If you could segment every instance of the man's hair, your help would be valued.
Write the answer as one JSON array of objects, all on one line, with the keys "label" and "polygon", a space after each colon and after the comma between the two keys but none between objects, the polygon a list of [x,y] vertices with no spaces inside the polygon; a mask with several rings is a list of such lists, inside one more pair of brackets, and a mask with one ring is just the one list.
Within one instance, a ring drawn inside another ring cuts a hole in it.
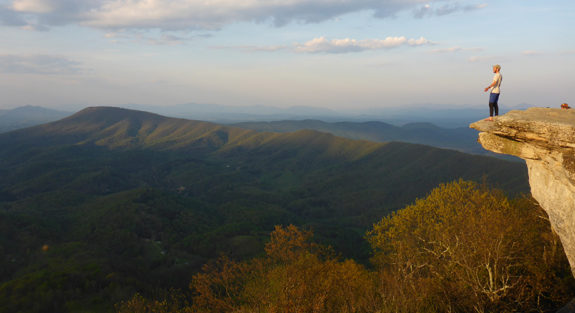
[{"label": "man's hair", "polygon": [[493,67],[499,70],[501,69],[501,66],[498,64],[494,65],[493,66]]}]

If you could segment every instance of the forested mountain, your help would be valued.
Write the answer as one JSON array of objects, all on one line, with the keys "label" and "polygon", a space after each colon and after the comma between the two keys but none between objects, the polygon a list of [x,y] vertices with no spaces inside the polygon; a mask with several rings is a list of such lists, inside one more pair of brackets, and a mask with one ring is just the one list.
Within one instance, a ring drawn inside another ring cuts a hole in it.
[{"label": "forested mountain", "polygon": [[487,155],[491,154],[480,146],[477,140],[477,131],[467,127],[453,128],[441,128],[430,123],[411,123],[401,126],[396,126],[386,123],[377,121],[365,122],[335,122],[331,123],[317,120],[283,120],[285,121],[262,122],[246,122],[234,124],[234,126],[260,131],[275,132],[291,132],[304,129],[316,130],[329,133],[346,138],[366,140],[378,142],[382,142],[397,141],[429,145],[431,146],[456,150],[468,153]]},{"label": "forested mountain", "polygon": [[84,310],[108,312],[112,304],[132,296],[134,291],[152,292],[158,288],[185,287],[193,275],[205,261],[224,253],[234,258],[247,258],[263,253],[263,245],[274,225],[296,224],[312,227],[320,242],[333,245],[338,252],[362,262],[369,256],[363,237],[365,230],[384,216],[424,195],[440,183],[461,178],[487,182],[511,193],[528,191],[525,164],[407,143],[381,143],[347,139],[312,130],[283,133],[260,132],[198,121],[168,118],[144,112],[113,108],[100,107],[86,109],[63,120],[0,135],[0,294],[1,312],[60,312]]},{"label": "forested mountain", "polygon": [[32,126],[55,121],[70,115],[70,113],[36,106],[24,106],[9,110],[0,110],[0,133]]}]

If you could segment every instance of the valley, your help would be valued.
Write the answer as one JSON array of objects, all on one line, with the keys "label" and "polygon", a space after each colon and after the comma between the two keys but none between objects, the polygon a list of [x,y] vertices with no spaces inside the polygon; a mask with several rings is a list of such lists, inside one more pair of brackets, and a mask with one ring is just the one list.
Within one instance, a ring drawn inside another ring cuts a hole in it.
[{"label": "valley", "polygon": [[145,112],[107,107],[95,107],[86,109],[60,121],[0,134],[0,244],[2,248],[0,298],[6,299],[6,308],[27,308],[31,300],[39,306],[62,310],[90,307],[97,311],[108,311],[111,305],[131,296],[135,291],[151,293],[158,288],[184,288],[204,263],[223,254],[239,260],[260,255],[273,226],[293,224],[313,229],[318,241],[331,246],[341,255],[366,264],[370,253],[364,238],[366,230],[383,217],[422,197],[439,184],[463,178],[498,186],[513,195],[528,191],[525,164],[421,145],[396,142],[384,143],[348,139],[312,130],[277,133],[263,132],[199,121],[169,118]]}]

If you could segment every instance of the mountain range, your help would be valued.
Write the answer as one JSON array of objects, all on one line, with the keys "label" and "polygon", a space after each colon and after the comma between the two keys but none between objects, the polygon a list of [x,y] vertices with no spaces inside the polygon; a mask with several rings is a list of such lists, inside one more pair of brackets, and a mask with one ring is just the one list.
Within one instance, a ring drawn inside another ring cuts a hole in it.
[{"label": "mountain range", "polygon": [[193,274],[206,262],[223,253],[234,258],[248,258],[263,252],[263,245],[274,225],[293,224],[313,228],[320,241],[332,245],[339,254],[364,262],[370,257],[363,238],[366,229],[383,217],[423,196],[440,183],[461,179],[483,181],[512,193],[528,192],[527,173],[524,164],[416,144],[354,140],[308,129],[282,133],[260,131],[193,120],[170,118],[146,112],[108,107],[92,107],[58,121],[0,134],[0,290],[1,312],[79,311],[110,312],[113,304],[130,297],[137,291],[150,293],[159,288],[186,287]]},{"label": "mountain range", "polygon": [[411,123],[400,126],[395,126],[387,123],[375,121],[363,122],[325,122],[317,120],[286,120],[284,121],[262,122],[247,122],[232,124],[235,126],[259,131],[276,132],[290,132],[307,129],[330,133],[334,135],[351,139],[357,139],[381,142],[399,141],[404,142],[422,144],[437,147],[456,150],[468,153],[490,155],[477,141],[477,131],[467,127],[453,128],[441,128],[430,123]]},{"label": "mountain range", "polygon": [[[469,153],[494,156],[506,159],[512,159],[511,157],[499,155],[485,150],[476,142],[477,132],[467,127],[451,128],[442,128],[430,123],[409,123],[402,126],[396,126],[385,122],[375,121],[355,122],[351,121],[337,122],[328,122],[320,120],[302,119],[287,120],[266,122],[244,122],[227,125],[260,131],[275,132],[290,132],[307,129],[330,133],[341,137],[379,142],[397,141],[422,144],[443,148],[451,149]],[[28,106],[10,110],[0,111],[0,132],[29,127],[57,120],[72,114],[66,112],[37,107]],[[284,113],[290,111],[313,116],[314,112],[318,114],[327,112],[314,108],[298,108],[284,109]],[[165,108],[175,116],[185,115],[183,105]],[[266,108],[260,108],[260,114],[273,112],[278,113],[280,109]],[[217,109],[200,106],[196,106],[198,115],[202,116],[201,112]],[[221,113],[227,112],[228,107],[220,106]]]},{"label": "mountain range", "polygon": [[0,133],[22,128],[24,128],[50,122],[58,120],[70,115],[72,113],[36,106],[24,106],[9,110],[0,110]]}]

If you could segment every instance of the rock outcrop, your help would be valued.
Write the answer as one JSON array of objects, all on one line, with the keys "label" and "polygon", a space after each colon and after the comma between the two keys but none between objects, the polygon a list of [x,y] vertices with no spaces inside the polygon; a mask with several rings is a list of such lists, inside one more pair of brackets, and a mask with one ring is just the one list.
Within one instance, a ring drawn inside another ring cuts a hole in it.
[{"label": "rock outcrop", "polygon": [[504,115],[497,117],[492,121],[478,121],[469,126],[480,131],[479,141],[485,149],[500,153],[514,155],[525,160],[528,168],[531,193],[541,206],[548,213],[551,224],[560,237],[566,254],[570,263],[572,271],[575,276],[575,110],[539,108],[531,108],[524,111],[511,111]]}]

